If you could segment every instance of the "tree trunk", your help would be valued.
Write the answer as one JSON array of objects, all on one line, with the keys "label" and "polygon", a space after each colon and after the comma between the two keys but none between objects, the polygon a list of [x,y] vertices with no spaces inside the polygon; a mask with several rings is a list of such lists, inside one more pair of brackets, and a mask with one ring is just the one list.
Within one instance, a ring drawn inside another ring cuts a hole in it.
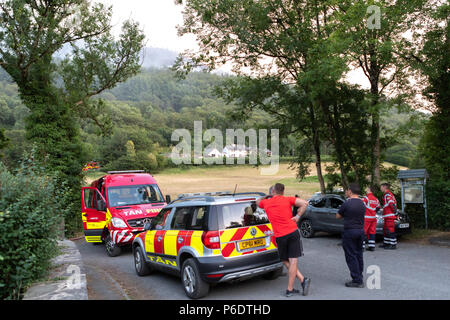
[{"label": "tree trunk", "polygon": [[375,136],[375,143],[373,149],[374,161],[373,176],[372,183],[378,186],[381,184],[381,174],[380,169],[381,165],[380,160],[381,155],[380,146],[380,130],[379,119],[379,115],[377,115],[377,120],[373,125],[374,129],[373,129]]},{"label": "tree trunk", "polygon": [[319,181],[321,193],[325,195],[325,183],[322,171],[321,164],[320,138],[316,123],[316,121],[314,112],[314,108],[312,105],[310,108],[310,116],[312,129],[313,139],[313,146],[315,154],[316,162],[315,161],[317,172],[317,176]]},{"label": "tree trunk", "polygon": [[343,144],[340,133],[339,128],[335,127],[335,136],[336,136],[334,145],[335,143],[336,154],[339,165],[341,171],[342,183],[344,190],[348,189],[349,183],[348,177],[347,174],[343,157],[344,152],[343,148]]},{"label": "tree trunk", "polygon": [[[381,167],[380,159],[381,155],[380,140],[380,119],[379,112],[375,109],[372,113],[372,123],[371,134],[372,150],[371,161],[372,167],[371,186],[378,186],[381,184],[381,180],[380,165]],[[378,89],[373,87],[371,91],[374,96],[373,107],[378,103]]]},{"label": "tree trunk", "polygon": [[321,161],[320,142],[316,144],[316,140],[314,137],[314,149],[316,161],[315,162],[317,173],[318,178],[320,186],[321,193],[324,194],[325,194],[325,183],[322,171],[321,165]]},{"label": "tree trunk", "polygon": [[372,96],[373,101],[372,104],[372,126],[371,131],[372,153],[372,162],[371,160],[372,167],[371,186],[379,186],[381,182],[380,167],[380,158],[381,154],[380,141],[380,119],[379,110],[377,110],[376,105],[378,104],[380,96],[378,87],[379,81],[380,71],[379,58],[373,44],[369,44],[369,53],[370,67],[368,71],[369,73],[369,79],[371,87],[370,89]]},{"label": "tree trunk", "polygon": [[326,105],[321,104],[322,110],[326,120],[329,131],[329,139],[333,144],[335,148],[336,157],[338,162],[341,173],[341,183],[344,189],[344,190],[348,189],[349,181],[345,166],[345,161],[343,156],[345,152],[341,132],[341,128],[338,121],[338,115],[336,105],[333,105],[333,114],[324,106]]}]

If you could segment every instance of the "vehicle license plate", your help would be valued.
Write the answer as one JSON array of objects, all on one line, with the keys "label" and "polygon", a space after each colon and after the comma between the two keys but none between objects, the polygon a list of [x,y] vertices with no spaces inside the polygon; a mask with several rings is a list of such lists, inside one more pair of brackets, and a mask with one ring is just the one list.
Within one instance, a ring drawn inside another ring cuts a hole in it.
[{"label": "vehicle license plate", "polygon": [[261,247],[265,245],[265,239],[263,238],[259,239],[255,239],[239,242],[239,248],[240,250],[244,250],[253,248],[257,247]]}]

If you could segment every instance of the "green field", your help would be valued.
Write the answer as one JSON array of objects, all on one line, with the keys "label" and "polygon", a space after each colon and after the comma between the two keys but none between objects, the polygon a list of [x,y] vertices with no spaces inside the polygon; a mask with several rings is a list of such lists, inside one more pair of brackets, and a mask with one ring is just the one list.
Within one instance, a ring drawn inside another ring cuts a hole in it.
[{"label": "green field", "polygon": [[[154,175],[164,194],[169,194],[173,198],[182,193],[197,192],[222,191],[234,191],[237,184],[237,191],[244,192],[255,191],[267,193],[270,186],[278,182],[286,185],[286,195],[299,195],[300,197],[307,198],[311,197],[315,192],[320,191],[316,168],[314,164],[310,164],[310,174],[300,182],[296,177],[296,171],[286,162],[280,163],[278,173],[274,175],[261,175],[260,169],[251,165],[240,165],[190,166],[171,168],[165,170]],[[86,185],[105,174],[105,172],[97,171],[86,173],[85,180]],[[328,163],[323,163],[323,171]],[[385,165],[391,165],[385,162]]]}]

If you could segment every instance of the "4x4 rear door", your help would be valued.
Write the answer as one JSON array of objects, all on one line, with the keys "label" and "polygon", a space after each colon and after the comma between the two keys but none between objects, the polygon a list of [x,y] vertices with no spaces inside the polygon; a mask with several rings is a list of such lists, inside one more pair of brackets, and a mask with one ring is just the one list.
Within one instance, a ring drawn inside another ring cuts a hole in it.
[{"label": "4x4 rear door", "polygon": [[176,260],[179,252],[183,246],[190,246],[201,256],[203,253],[203,246],[201,239],[203,232],[207,230],[208,226],[208,206],[187,206],[185,207],[178,207],[176,208],[171,220],[171,224],[169,230],[166,232],[164,242],[165,248],[168,258]]},{"label": "4x4 rear door", "polygon": [[192,218],[192,212],[195,207],[179,207],[174,209],[175,210],[170,223],[170,226],[165,234],[164,243],[165,252],[166,256],[173,265],[175,267],[177,267],[176,262],[177,255],[180,248],[184,245],[187,233],[187,228]]},{"label": "4x4 rear door", "polygon": [[275,239],[273,235],[272,227],[263,209],[257,207],[255,201],[250,202],[238,202],[216,206],[217,214],[219,218],[220,233],[220,243],[222,255],[226,258],[230,258],[269,250],[276,249]]}]

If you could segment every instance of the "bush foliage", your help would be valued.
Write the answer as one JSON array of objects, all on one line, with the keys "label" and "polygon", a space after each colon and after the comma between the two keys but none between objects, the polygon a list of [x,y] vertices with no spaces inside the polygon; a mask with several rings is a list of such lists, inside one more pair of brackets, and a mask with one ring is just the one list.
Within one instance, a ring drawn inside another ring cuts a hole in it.
[{"label": "bush foliage", "polygon": [[14,174],[7,170],[5,166],[0,163],[0,299],[20,299],[25,289],[33,282],[45,275],[50,265],[50,260],[56,252],[58,226],[65,212],[61,205],[64,196],[65,188],[55,183],[55,179],[41,174],[42,170],[38,169],[31,160],[25,164]]}]

